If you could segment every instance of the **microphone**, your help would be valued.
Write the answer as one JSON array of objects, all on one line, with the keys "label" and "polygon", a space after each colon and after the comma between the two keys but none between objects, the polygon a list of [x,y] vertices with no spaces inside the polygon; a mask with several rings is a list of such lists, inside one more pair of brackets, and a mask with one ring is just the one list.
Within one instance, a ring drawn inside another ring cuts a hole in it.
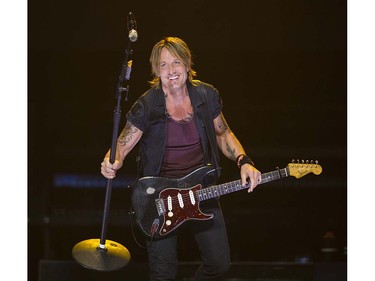
[{"label": "microphone", "polygon": [[137,26],[136,22],[135,17],[132,13],[133,12],[129,12],[127,20],[128,29],[129,33],[128,35],[129,39],[131,42],[135,42],[138,39]]}]

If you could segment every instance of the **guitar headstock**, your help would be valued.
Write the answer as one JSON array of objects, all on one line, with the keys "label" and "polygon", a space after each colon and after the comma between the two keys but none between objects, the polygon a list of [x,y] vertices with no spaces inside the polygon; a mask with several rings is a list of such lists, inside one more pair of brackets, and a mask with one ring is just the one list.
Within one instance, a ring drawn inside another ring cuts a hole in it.
[{"label": "guitar headstock", "polygon": [[316,175],[317,175],[321,174],[322,170],[322,166],[318,164],[318,161],[306,161],[306,163],[303,159],[300,164],[299,160],[298,159],[296,164],[294,161],[293,159],[292,163],[288,163],[288,167],[290,175],[296,177],[296,178],[300,178],[312,172]]}]

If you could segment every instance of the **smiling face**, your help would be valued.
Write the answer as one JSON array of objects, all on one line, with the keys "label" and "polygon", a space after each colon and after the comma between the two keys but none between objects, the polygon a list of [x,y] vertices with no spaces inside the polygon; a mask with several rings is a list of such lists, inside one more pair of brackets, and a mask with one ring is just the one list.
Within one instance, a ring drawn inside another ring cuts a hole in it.
[{"label": "smiling face", "polygon": [[[149,82],[153,86],[159,87],[163,85],[163,87],[167,87],[171,83],[166,83],[171,81],[171,77],[173,73],[173,67],[176,73],[179,72],[178,77],[176,76],[174,80],[176,82],[181,80],[176,78],[184,78],[180,75],[186,74],[189,81],[192,82],[194,77],[196,76],[196,72],[192,68],[193,63],[191,53],[187,45],[184,41],[179,38],[175,37],[166,37],[155,44],[152,50],[150,58],[150,63],[152,67],[153,80]],[[166,70],[170,72],[168,80],[166,80],[165,74]],[[182,71],[179,67],[185,67],[186,71]],[[170,61],[175,60],[173,64]],[[164,85],[163,82],[166,82]]]},{"label": "smiling face", "polygon": [[165,91],[173,90],[178,91],[186,86],[186,82],[188,78],[188,68],[182,61],[182,60],[173,55],[168,49],[162,48],[160,56],[160,60],[158,68],[158,74],[159,74],[162,86]]}]

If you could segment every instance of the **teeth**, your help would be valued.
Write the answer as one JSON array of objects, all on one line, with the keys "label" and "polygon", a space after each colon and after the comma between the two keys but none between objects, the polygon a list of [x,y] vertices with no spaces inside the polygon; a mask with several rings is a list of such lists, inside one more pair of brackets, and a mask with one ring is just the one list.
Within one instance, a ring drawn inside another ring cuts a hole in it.
[{"label": "teeth", "polygon": [[178,76],[172,76],[174,77],[169,77],[169,80],[173,80],[178,78]]}]

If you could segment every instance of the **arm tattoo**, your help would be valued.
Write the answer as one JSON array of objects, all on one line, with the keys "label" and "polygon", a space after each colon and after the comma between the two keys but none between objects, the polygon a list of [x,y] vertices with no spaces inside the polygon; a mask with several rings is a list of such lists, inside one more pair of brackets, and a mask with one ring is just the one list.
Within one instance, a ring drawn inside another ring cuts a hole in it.
[{"label": "arm tattoo", "polygon": [[130,122],[127,122],[118,139],[118,144],[122,146],[124,146],[133,139],[134,134],[139,130]]},{"label": "arm tattoo", "polygon": [[229,145],[228,144],[227,142],[226,145],[226,149],[229,155],[229,157],[231,160],[235,160],[236,159],[235,154],[235,149],[231,149]]},{"label": "arm tattoo", "polygon": [[218,120],[218,125],[216,126],[220,127],[218,128],[224,131],[228,130],[229,128],[229,127],[224,117],[222,116],[220,116]]}]

